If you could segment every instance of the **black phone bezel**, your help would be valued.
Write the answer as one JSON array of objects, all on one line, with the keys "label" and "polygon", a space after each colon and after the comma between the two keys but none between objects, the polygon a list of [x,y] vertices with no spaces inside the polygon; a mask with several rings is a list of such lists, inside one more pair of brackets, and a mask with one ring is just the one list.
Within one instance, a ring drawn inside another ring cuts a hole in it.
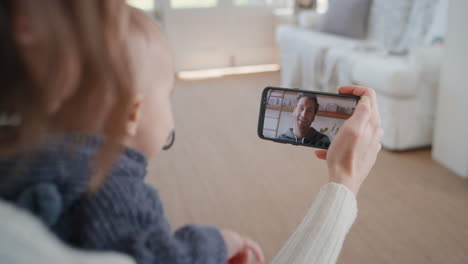
[{"label": "black phone bezel", "polygon": [[289,144],[297,146],[303,146],[321,149],[329,149],[326,147],[313,145],[287,141],[287,140],[276,139],[268,138],[263,136],[263,128],[266,108],[267,102],[268,91],[271,89],[287,91],[302,93],[306,93],[310,94],[331,96],[349,98],[356,99],[356,106],[361,98],[359,96],[344,94],[339,94],[323,92],[296,89],[284,88],[280,87],[268,86],[262,91],[260,107],[259,118],[257,130],[257,134],[261,139],[285,144]]}]

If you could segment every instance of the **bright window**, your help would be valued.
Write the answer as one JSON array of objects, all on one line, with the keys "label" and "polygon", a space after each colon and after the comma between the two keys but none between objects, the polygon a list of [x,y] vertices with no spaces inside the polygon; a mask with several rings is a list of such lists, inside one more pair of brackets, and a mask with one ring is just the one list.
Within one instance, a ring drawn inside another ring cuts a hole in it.
[{"label": "bright window", "polygon": [[[232,0],[235,6],[259,6],[264,5],[271,6],[275,8],[286,8],[290,9],[294,8],[295,1],[293,0]],[[317,12],[321,13],[325,13],[328,7],[328,1],[330,0],[317,0]]]},{"label": "bright window", "polygon": [[209,8],[217,6],[218,1],[216,0],[172,0],[170,1],[171,5],[171,8],[177,9],[181,9],[200,8]]},{"label": "bright window", "polygon": [[293,6],[294,2],[293,0],[233,0],[234,5],[239,6],[251,6],[266,5],[274,7],[279,7],[284,8]]},{"label": "bright window", "polygon": [[133,7],[141,9],[145,11],[151,11],[155,9],[155,0],[127,0],[127,3]]},{"label": "bright window", "polygon": [[327,11],[328,7],[328,0],[318,0],[317,3],[317,12],[320,13],[325,13]]}]

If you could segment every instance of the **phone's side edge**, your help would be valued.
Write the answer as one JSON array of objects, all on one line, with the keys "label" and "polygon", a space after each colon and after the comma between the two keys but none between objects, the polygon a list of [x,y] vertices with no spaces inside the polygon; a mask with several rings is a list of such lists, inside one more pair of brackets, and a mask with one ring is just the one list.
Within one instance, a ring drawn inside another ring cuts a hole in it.
[{"label": "phone's side edge", "polygon": [[264,117],[265,117],[266,103],[268,92],[272,87],[265,87],[263,91],[261,96],[261,100],[259,114],[259,118],[257,130],[257,135],[262,139],[266,139],[263,135]]}]

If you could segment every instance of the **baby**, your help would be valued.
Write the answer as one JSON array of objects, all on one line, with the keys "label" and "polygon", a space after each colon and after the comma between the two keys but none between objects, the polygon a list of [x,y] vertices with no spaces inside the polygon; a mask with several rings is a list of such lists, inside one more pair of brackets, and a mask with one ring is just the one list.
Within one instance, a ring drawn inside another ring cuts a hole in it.
[{"label": "baby", "polygon": [[155,189],[143,182],[146,175],[147,162],[157,155],[164,148],[169,148],[173,140],[172,132],[174,127],[170,100],[173,84],[172,60],[168,45],[161,32],[154,22],[142,12],[130,9],[129,53],[132,75],[136,93],[131,106],[131,112],[126,121],[126,145],[109,172],[94,193],[89,192],[91,170],[93,162],[106,140],[104,135],[86,135],[82,133],[69,133],[54,137],[28,158],[25,166],[18,170],[18,166],[24,159],[24,155],[19,154],[0,161],[0,171],[1,175],[22,174],[10,184],[0,186],[0,197],[29,210],[38,216],[57,236],[70,245],[85,249],[122,252],[134,257],[138,263],[198,263],[202,264],[247,263],[253,255],[259,262],[264,259],[261,249],[255,242],[234,232],[201,225],[188,225],[173,232],[164,214],[163,206]]}]

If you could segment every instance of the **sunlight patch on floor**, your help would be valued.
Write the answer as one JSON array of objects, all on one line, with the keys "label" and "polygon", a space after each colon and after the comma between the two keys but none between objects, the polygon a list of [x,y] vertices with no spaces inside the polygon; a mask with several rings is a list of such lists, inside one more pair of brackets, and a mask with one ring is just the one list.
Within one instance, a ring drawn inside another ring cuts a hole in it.
[{"label": "sunlight patch on floor", "polygon": [[220,78],[225,76],[234,75],[251,74],[256,73],[271,72],[275,72],[280,70],[280,66],[277,64],[265,64],[263,65],[257,65],[245,66],[222,68],[210,69],[204,70],[186,71],[182,71],[177,73],[177,78],[183,80],[199,80],[216,78]]}]

